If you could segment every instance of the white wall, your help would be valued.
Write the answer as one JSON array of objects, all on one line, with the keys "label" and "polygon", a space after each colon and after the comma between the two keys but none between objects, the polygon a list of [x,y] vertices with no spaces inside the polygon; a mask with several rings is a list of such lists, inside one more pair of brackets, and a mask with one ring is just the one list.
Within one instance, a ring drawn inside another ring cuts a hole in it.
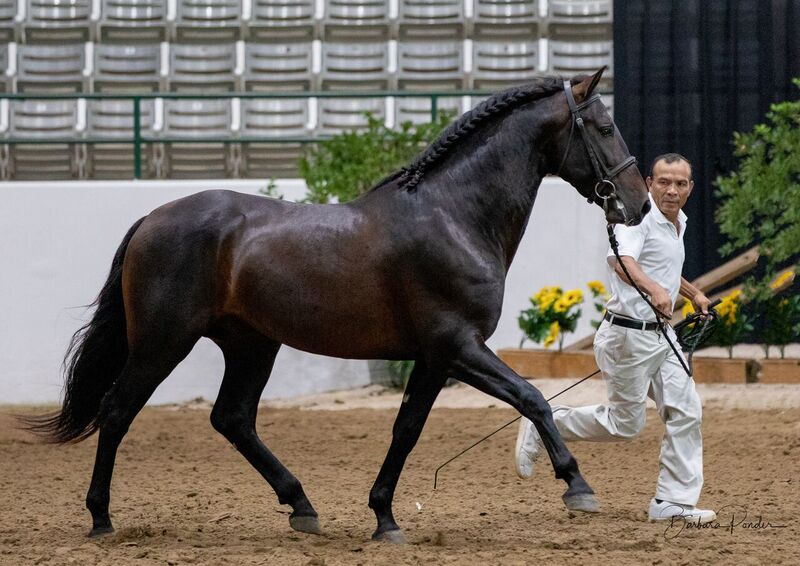
[{"label": "white wall", "polygon": [[[58,401],[61,389],[60,363],[71,334],[86,320],[87,310],[78,306],[92,302],[105,280],[114,253],[123,235],[134,221],[161,204],[206,188],[229,188],[255,194],[267,182],[247,181],[138,182],[114,183],[104,182],[0,183],[0,375],[0,403],[45,403]],[[541,286],[557,284],[567,288],[584,286],[589,279],[604,278],[603,259],[607,247],[601,210],[587,205],[571,187],[559,180],[549,179],[542,185],[528,230],[509,275],[502,320],[489,345],[495,348],[518,345],[521,335],[515,320],[520,309],[527,307],[527,298]],[[366,362],[321,358],[283,347],[264,397],[274,398],[356,387],[370,383]],[[151,403],[182,402],[199,396],[214,399],[224,369],[221,355],[214,344],[204,339],[156,392]],[[278,191],[294,201],[305,193],[302,182],[280,182]],[[581,337],[590,330],[585,316],[575,336]]]}]

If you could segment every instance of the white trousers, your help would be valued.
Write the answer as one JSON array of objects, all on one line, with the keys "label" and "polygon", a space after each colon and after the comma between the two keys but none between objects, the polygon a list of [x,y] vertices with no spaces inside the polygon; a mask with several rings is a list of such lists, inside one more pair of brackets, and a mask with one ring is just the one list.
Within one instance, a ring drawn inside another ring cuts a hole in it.
[{"label": "white trousers", "polygon": [[[565,440],[611,441],[635,438],[644,429],[646,417],[646,396],[652,397],[666,429],[661,443],[660,468],[655,498],[688,505],[697,504],[703,483],[702,442],[701,432],[702,408],[693,379],[688,376],[660,332],[628,329],[603,321],[596,334],[594,342],[595,357],[607,385],[608,404],[574,408],[553,407],[553,415],[555,424]],[[677,340],[670,327],[670,338],[678,349]]]}]

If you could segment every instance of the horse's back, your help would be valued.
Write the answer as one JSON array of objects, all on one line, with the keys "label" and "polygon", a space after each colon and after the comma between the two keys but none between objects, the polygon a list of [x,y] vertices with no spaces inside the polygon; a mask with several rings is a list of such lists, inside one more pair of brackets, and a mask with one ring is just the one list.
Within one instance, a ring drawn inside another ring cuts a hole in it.
[{"label": "horse's back", "polygon": [[139,289],[129,301],[142,307],[141,311],[149,309],[151,277],[159,280],[158,296],[175,298],[174,304],[191,305],[192,317],[207,327],[222,319],[236,319],[270,337],[300,349],[342,357],[371,357],[377,350],[386,355],[404,339],[402,307],[398,299],[390,254],[397,252],[378,220],[362,210],[346,205],[316,205],[295,203],[221,190],[201,192],[164,205],[151,213],[138,231],[129,249],[130,265],[126,266],[129,287]]}]

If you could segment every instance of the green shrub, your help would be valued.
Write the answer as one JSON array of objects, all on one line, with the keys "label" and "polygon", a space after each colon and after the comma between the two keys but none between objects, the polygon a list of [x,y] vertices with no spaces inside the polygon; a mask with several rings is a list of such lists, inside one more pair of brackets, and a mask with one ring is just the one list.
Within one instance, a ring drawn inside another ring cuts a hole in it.
[{"label": "green shrub", "polygon": [[309,192],[306,200],[313,203],[346,202],[354,199],[366,192],[380,180],[394,171],[409,164],[415,156],[437,137],[453,118],[453,113],[441,112],[435,122],[415,125],[406,121],[397,130],[386,127],[383,121],[367,114],[368,124],[367,130],[341,133],[330,139],[308,147],[299,161],[299,170],[307,185]]}]

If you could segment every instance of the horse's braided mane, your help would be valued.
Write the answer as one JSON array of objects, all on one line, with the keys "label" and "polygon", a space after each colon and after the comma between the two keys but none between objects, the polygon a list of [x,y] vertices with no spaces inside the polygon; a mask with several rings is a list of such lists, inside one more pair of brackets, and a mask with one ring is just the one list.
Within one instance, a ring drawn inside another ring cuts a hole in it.
[{"label": "horse's braided mane", "polygon": [[555,77],[542,77],[534,82],[500,92],[483,101],[470,111],[465,113],[449,126],[445,130],[441,135],[408,166],[387,176],[377,184],[376,188],[400,178],[399,187],[412,191],[422,179],[426,171],[445,156],[459,140],[472,132],[489,118],[528,102],[549,96],[563,88],[562,80]]}]

